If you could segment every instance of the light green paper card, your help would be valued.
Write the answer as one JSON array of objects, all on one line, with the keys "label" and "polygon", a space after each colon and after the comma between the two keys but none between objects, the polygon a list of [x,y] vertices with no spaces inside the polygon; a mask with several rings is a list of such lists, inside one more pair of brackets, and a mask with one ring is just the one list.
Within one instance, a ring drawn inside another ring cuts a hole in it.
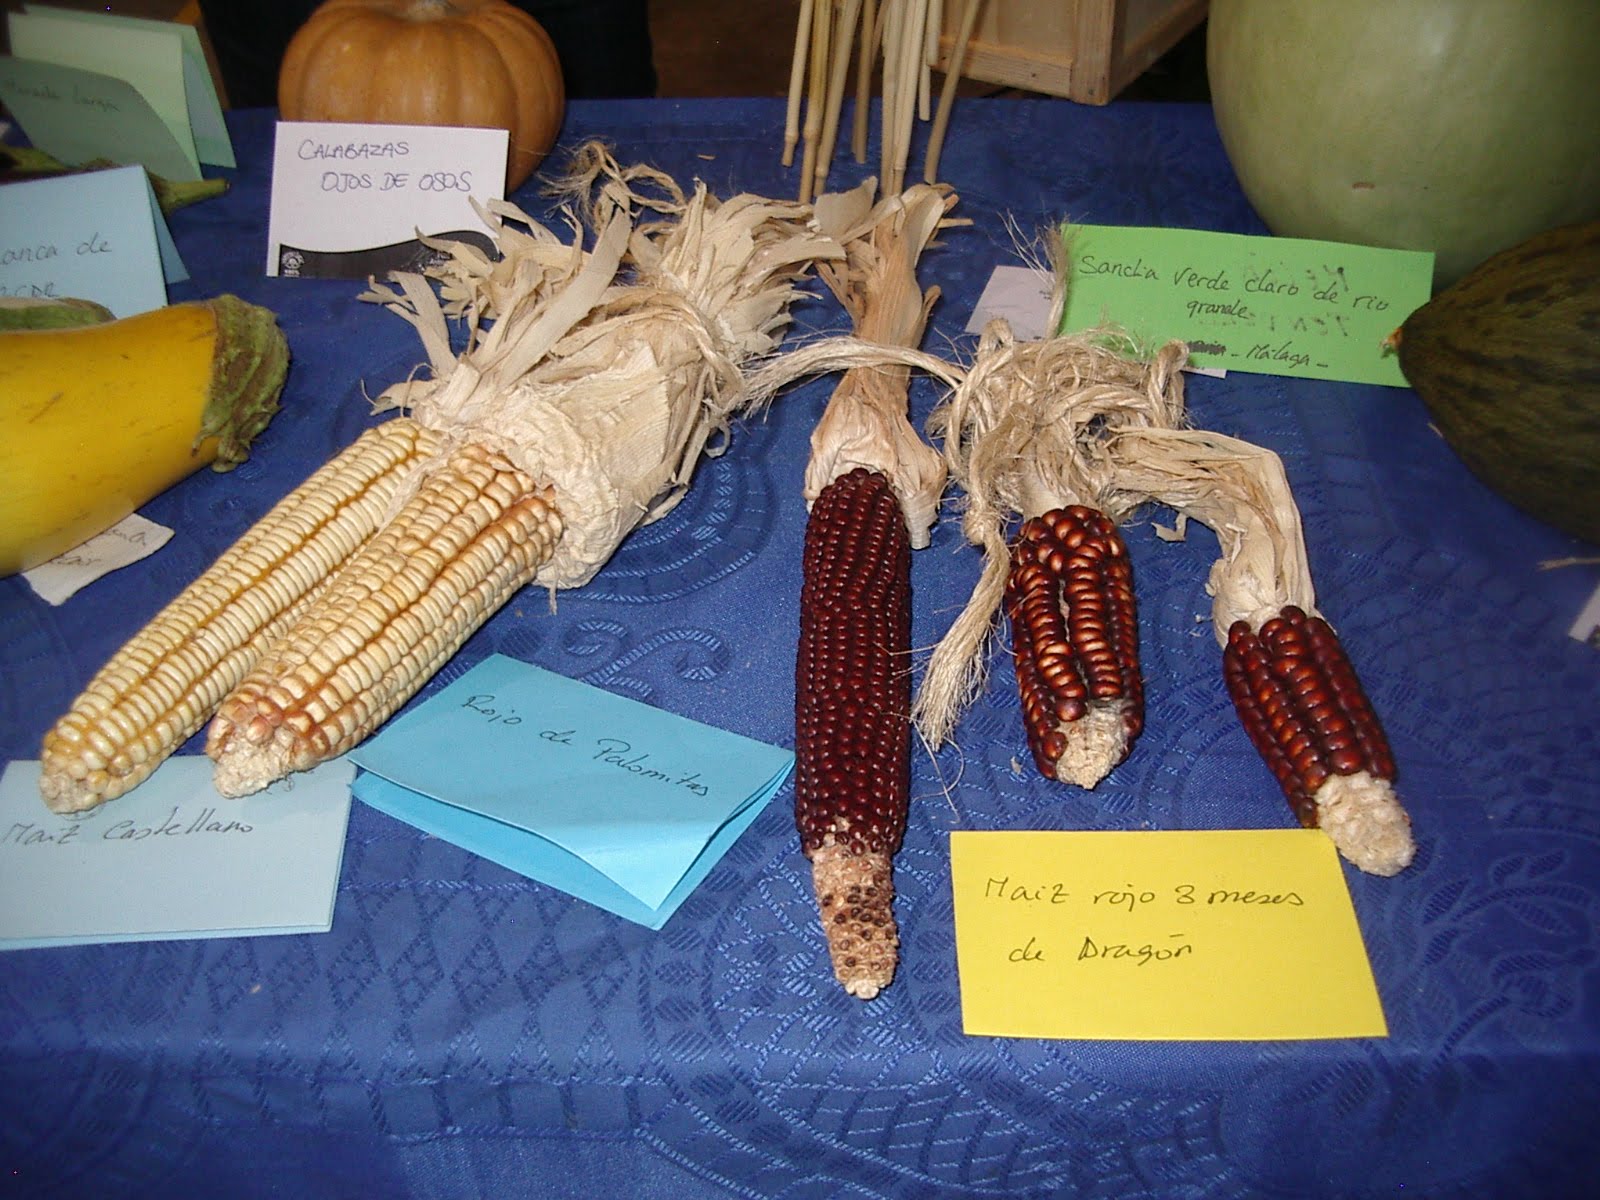
[{"label": "light green paper card", "polygon": [[176,37],[179,43],[188,123],[200,162],[231,168],[237,164],[221,105],[197,28],[184,22],[155,20],[99,11],[63,9],[38,5],[24,5],[24,11],[31,14],[42,14],[113,29],[155,34],[165,38]]},{"label": "light green paper card", "polygon": [[1122,327],[1142,342],[1156,344],[1177,338],[1187,343],[1195,366],[1339,381],[1405,386],[1396,358],[1383,349],[1383,340],[1432,295],[1433,254],[1318,241],[1163,228],[1073,225],[1064,228],[1072,268],[1061,332],[1076,332],[1109,323]]},{"label": "light green paper card", "polygon": [[[11,13],[8,22],[12,53],[19,59],[74,68],[125,81],[142,97],[167,129],[183,155],[182,173],[157,172],[178,180],[196,180],[202,177],[189,115],[180,42],[176,36],[147,31],[95,26],[71,17],[42,12]],[[116,162],[128,162],[139,149],[111,144],[98,152]],[[34,132],[23,124],[32,139]]]},{"label": "light green paper card", "polygon": [[0,55],[0,97],[34,145],[68,164],[80,164],[100,157],[143,168],[172,180],[197,178],[183,149],[137,90],[123,80],[76,68]]}]

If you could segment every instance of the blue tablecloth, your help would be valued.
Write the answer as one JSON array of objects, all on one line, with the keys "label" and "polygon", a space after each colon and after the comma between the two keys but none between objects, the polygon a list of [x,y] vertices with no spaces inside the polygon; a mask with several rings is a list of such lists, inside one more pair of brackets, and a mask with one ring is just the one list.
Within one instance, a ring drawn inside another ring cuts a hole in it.
[{"label": "blue tablecloth", "polygon": [[[1432,429],[1411,391],[1236,374],[1189,384],[1196,423],[1258,440],[1282,454],[1300,503],[1322,607],[1338,625],[1391,736],[1420,845],[1416,865],[1393,880],[1346,872],[1392,1032],[1386,1040],[1268,1043],[1109,1043],[972,1038],[962,1034],[946,850],[952,828],[1184,829],[1290,826],[1291,815],[1226,702],[1203,587],[1216,542],[1201,529],[1179,546],[1131,529],[1150,702],[1148,728],[1130,759],[1091,795],[1011,770],[1023,750],[1011,669],[1002,662],[960,732],[963,762],[917,760],[910,830],[896,868],[904,954],[896,983],[871,1004],[849,998],[832,982],[784,790],[662,932],[653,934],[355,805],[331,934],[37,950],[0,955],[0,1196],[277,1196],[1220,1197],[1575,1196],[1600,1166],[1600,734],[1600,655],[1565,634],[1598,572],[1539,566],[1586,548],[1519,514],[1476,482]],[[631,538],[589,588],[518,597],[471,640],[434,686],[498,651],[748,736],[790,746],[806,439],[833,382],[795,388],[762,417],[743,421],[677,511]],[[35,758],[40,734],[114,648],[277,498],[373,420],[365,400],[421,360],[411,329],[340,282],[264,278],[272,112],[230,114],[241,164],[227,195],[175,214],[171,227],[194,275],[174,300],[231,291],[278,311],[295,355],[284,408],[242,469],[185,481],[143,510],[179,533],[164,550],[50,609],[17,578],[0,581],[0,754]],[[963,100],[943,160],[972,226],[925,256],[922,277],[944,289],[927,345],[971,351],[960,332],[992,267],[1018,261],[1013,236],[1063,219],[1260,232],[1203,106]],[[793,194],[780,162],[781,103],[575,102],[562,141],[604,136],[624,162],[644,161],[723,193]],[[931,646],[966,596],[978,559],[948,519],[914,561],[915,645]],[[846,327],[821,291],[796,309],[797,335]],[[918,421],[938,397],[922,380],[912,391]],[[532,183],[515,198],[542,210]]]}]

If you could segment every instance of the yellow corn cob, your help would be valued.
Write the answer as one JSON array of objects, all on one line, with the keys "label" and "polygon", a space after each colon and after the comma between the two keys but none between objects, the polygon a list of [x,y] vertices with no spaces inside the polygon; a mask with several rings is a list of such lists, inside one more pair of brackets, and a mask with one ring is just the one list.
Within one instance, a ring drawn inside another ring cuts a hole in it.
[{"label": "yellow corn cob", "polygon": [[208,733],[206,752],[216,761],[215,787],[224,795],[242,796],[353,748],[426,683],[463,642],[549,559],[561,534],[562,522],[548,496],[504,457],[470,444],[430,471],[400,513],[363,547],[221,705]]},{"label": "yellow corn cob", "polygon": [[139,783],[205,722],[224,696],[242,680],[258,656],[347,557],[378,528],[395,493],[420,460],[434,451],[436,437],[409,419],[399,417],[369,431],[274,507],[110,660],[43,740],[41,791],[47,805],[57,812],[81,811],[121,795]]}]

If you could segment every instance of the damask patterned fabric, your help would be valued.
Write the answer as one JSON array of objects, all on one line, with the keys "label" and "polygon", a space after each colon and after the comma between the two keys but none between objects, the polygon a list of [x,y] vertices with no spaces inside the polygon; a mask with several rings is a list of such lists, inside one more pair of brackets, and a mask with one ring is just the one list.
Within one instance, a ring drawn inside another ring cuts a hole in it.
[{"label": "damask patterned fabric", "polygon": [[[1011,667],[1001,660],[952,748],[915,760],[911,824],[896,869],[904,953],[897,981],[871,1004],[849,998],[832,982],[785,789],[661,933],[651,933],[355,805],[331,934],[35,950],[0,956],[0,1197],[635,1197],[1546,1197],[1585,1194],[1600,1163],[1600,784],[1600,654],[1565,635],[1597,568],[1539,566],[1588,549],[1515,512],[1467,474],[1409,390],[1238,375],[1189,383],[1194,421],[1279,451],[1301,505],[1321,605],[1339,629],[1390,734],[1420,846],[1415,865],[1392,880],[1345,871],[1392,1031],[1389,1039],[1283,1043],[1110,1043],[972,1038],[961,1033],[947,856],[952,829],[1189,829],[1290,826],[1290,814],[1227,704],[1203,586],[1216,541],[1202,528],[1177,545],[1131,527],[1149,701],[1148,728],[1132,757],[1091,795],[1028,773]],[[524,592],[473,638],[429,690],[497,651],[741,734],[790,746],[807,437],[833,384],[801,385],[735,428],[727,454],[704,463],[684,504],[628,541],[592,585],[558,598]],[[355,283],[264,278],[272,112],[230,114],[240,163],[227,196],[176,213],[171,226],[194,276],[174,300],[231,291],[278,311],[295,357],[282,411],[243,468],[182,483],[143,510],[179,533],[160,553],[50,609],[17,578],[0,580],[0,755],[35,758],[41,732],[114,648],[284,492],[373,421],[365,401],[422,359],[409,326],[356,296]],[[1014,239],[1062,219],[1262,232],[1233,178],[1206,107],[962,100],[942,160],[972,228],[951,231],[923,260],[922,279],[943,289],[926,346],[970,354],[962,328],[992,267],[1020,261]],[[778,102],[574,102],[562,142],[604,136],[623,162],[644,161],[716,190],[788,195]],[[915,646],[931,647],[966,596],[979,564],[950,511],[914,562]],[[821,289],[796,309],[796,338],[848,327]],[[921,380],[912,389],[918,423],[939,397]],[[542,212],[533,183],[515,199]]]}]

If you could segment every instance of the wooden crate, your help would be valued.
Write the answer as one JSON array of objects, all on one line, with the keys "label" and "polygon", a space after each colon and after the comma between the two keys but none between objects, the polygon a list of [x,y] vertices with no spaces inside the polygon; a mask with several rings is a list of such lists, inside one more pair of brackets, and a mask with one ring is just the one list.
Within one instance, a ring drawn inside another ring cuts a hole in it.
[{"label": "wooden crate", "polygon": [[[1205,18],[1209,0],[980,0],[980,13],[962,63],[961,74],[966,78],[1059,96],[1090,104],[1106,104]],[[947,72],[968,0],[943,0],[943,20],[935,66]]]}]

